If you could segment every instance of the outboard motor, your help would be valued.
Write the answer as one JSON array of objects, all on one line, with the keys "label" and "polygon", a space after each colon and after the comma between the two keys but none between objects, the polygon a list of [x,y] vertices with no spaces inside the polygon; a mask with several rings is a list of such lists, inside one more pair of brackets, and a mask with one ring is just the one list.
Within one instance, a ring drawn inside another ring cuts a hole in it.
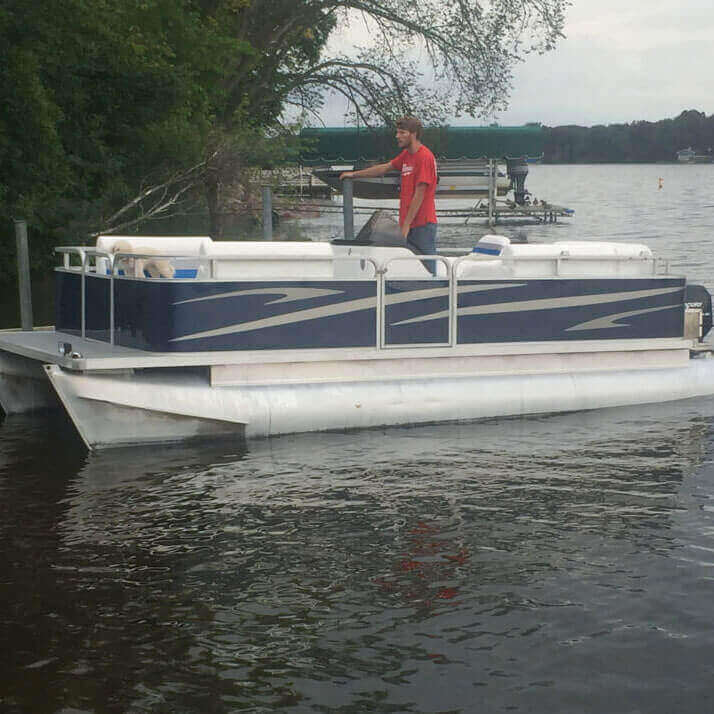
[{"label": "outboard motor", "polygon": [[507,171],[510,181],[510,187],[514,192],[514,199],[517,205],[524,205],[526,195],[525,184],[525,180],[528,173],[528,165],[526,157],[506,157]]},{"label": "outboard motor", "polygon": [[701,342],[712,328],[712,297],[705,287],[701,285],[687,284],[685,291],[685,315],[684,338],[697,339]]}]

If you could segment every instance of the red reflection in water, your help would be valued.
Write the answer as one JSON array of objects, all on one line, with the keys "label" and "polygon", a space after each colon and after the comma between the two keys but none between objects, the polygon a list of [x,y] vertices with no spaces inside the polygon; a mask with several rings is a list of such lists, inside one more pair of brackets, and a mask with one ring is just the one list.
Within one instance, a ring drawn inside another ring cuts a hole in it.
[{"label": "red reflection in water", "polygon": [[394,564],[392,574],[374,579],[373,582],[384,591],[398,594],[405,600],[429,608],[445,601],[456,604],[455,598],[459,595],[459,585],[444,585],[445,582],[452,582],[460,580],[459,568],[467,563],[470,557],[466,548],[449,537],[440,537],[440,530],[437,524],[420,521],[407,531],[409,541],[406,554]]}]

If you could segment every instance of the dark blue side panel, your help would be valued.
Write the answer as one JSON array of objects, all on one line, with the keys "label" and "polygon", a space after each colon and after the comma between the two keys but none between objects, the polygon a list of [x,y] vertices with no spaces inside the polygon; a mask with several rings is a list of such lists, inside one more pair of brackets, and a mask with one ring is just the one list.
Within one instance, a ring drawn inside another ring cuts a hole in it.
[{"label": "dark blue side panel", "polygon": [[182,352],[253,349],[281,349],[372,346],[376,345],[376,282],[366,281],[251,282],[185,283],[115,280],[116,344],[156,351]]},{"label": "dark blue side panel", "polygon": [[[180,352],[230,350],[367,347],[376,345],[377,281],[192,282],[119,278],[115,279],[115,343],[155,351]],[[655,277],[612,279],[541,279],[458,281],[457,343],[461,344],[563,340],[674,338],[683,336],[684,279]],[[449,338],[449,288],[447,280],[388,280],[385,285],[385,333],[387,345],[446,344]],[[57,271],[56,276],[56,329],[76,334],[81,330],[81,275]],[[88,274],[86,281],[86,335],[109,340],[110,280]]]},{"label": "dark blue side panel", "polygon": [[170,310],[172,299],[172,286],[166,283],[123,279],[115,279],[114,284],[115,312],[115,344],[149,350],[166,351],[166,346],[170,337]]},{"label": "dark blue side panel", "polygon": [[[55,271],[55,326],[58,331],[81,335],[81,275],[77,273]],[[109,341],[110,301],[110,290],[111,280],[89,274],[85,278],[85,335],[90,338]]]},{"label": "dark blue side panel", "polygon": [[55,271],[55,327],[57,331],[73,334],[81,334],[81,275],[74,273]]},{"label": "dark blue side panel", "polygon": [[110,299],[111,279],[87,274],[85,288],[85,335],[90,338],[108,341],[110,340],[109,330],[110,316]]},{"label": "dark blue side panel", "polygon": [[[449,343],[449,323],[448,319],[449,301],[449,281],[422,280],[418,281],[400,280],[390,280],[385,282],[385,342],[389,345],[400,345],[442,343]],[[428,321],[418,319],[425,316],[429,316]]]},{"label": "dark blue side panel", "polygon": [[684,278],[653,278],[649,279],[555,279],[510,281],[495,289],[480,281],[459,281],[457,339],[460,344],[492,342],[654,338],[681,337],[683,333],[683,308]]}]

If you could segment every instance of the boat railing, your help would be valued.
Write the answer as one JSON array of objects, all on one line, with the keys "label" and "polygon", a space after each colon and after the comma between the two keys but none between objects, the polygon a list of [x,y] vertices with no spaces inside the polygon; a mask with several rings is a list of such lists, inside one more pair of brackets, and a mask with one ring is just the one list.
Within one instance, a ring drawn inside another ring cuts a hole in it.
[{"label": "boat railing", "polygon": [[[483,261],[483,256],[476,253],[470,253],[454,259],[450,266],[449,278],[450,284],[449,317],[450,324],[449,328],[450,340],[450,345],[455,346],[458,342],[458,292],[459,270],[466,262]],[[575,256],[563,251],[559,256],[494,256],[495,259],[507,264],[523,261],[544,261],[555,260],[555,276],[561,275],[561,262],[569,260],[590,262],[603,261],[603,256]],[[652,262],[652,275],[659,274],[658,265],[665,274],[669,274],[669,261],[640,254],[639,256],[624,256],[618,255],[605,257],[608,261],[613,260],[617,262],[640,261]]]},{"label": "boat railing", "polygon": [[[112,257],[110,253],[92,248],[79,247],[73,246],[62,246],[55,248],[55,252],[63,255],[63,267],[67,270],[75,270],[81,273],[81,337],[86,338],[86,280],[87,270],[91,258],[95,259],[99,257],[108,258],[111,263]],[[110,305],[110,324],[113,325],[114,319],[114,311],[113,290],[111,290]],[[71,259],[73,255],[77,256],[80,262],[79,266],[75,267],[71,265]],[[114,344],[113,328],[110,332],[110,343]]]},{"label": "boat railing", "polygon": [[[373,259],[365,256],[305,255],[266,256],[262,255],[228,254],[218,256],[202,255],[142,253],[124,252],[110,253],[92,248],[71,246],[55,247],[55,252],[64,256],[64,269],[82,271],[83,261],[93,258],[104,258],[108,260],[110,272],[115,272],[118,266],[123,262],[136,259],[153,260],[189,260],[210,267],[208,279],[214,279],[216,263],[226,261],[259,262],[283,262],[287,260],[305,262],[367,261],[374,266],[376,275],[385,270],[391,262],[405,260],[427,260],[438,259],[448,265],[447,258],[454,259],[458,262],[474,259],[478,261],[497,260],[509,265],[516,263],[553,261],[556,275],[560,275],[560,266],[565,262],[625,262],[644,261],[651,264],[652,274],[668,274],[670,270],[670,263],[667,259],[642,255],[633,256],[629,255],[585,256],[573,255],[563,251],[558,256],[536,255],[497,255],[485,257],[481,254],[474,253],[464,254],[450,251],[432,256],[417,255],[411,256],[399,256],[388,259],[380,265]],[[80,265],[72,266],[70,261],[73,254],[79,257]],[[180,280],[193,280],[196,278],[174,278]]]},{"label": "boat railing", "polygon": [[[302,262],[358,262],[371,265],[374,272],[374,278],[380,283],[381,268],[373,258],[356,255],[346,256],[314,256],[308,255],[268,256],[224,255],[215,257],[199,256],[188,256],[184,254],[159,254],[118,252],[112,253],[91,248],[68,246],[60,246],[54,249],[56,253],[63,255],[63,269],[81,273],[81,336],[86,339],[86,277],[89,273],[94,277],[104,278],[110,280],[109,297],[109,329],[110,345],[115,344],[115,293],[113,284],[115,279],[125,277],[117,274],[121,265],[129,260],[167,260],[190,259],[200,263],[208,263],[210,267],[210,279],[216,279],[216,264],[221,261],[237,260],[249,262],[283,262],[287,260]],[[382,330],[380,322],[381,311],[379,297],[380,291],[378,286],[377,295],[377,340],[378,344]],[[98,258],[107,259],[109,266],[109,273],[99,273],[96,263]],[[81,265],[71,266],[71,255],[78,255]],[[87,273],[93,258],[95,262],[95,272]],[[196,278],[179,278],[174,280],[193,282]]]},{"label": "boat railing", "polygon": [[[468,262],[484,262],[484,255],[471,253],[454,258],[436,254],[395,256],[378,263],[374,258],[358,255],[343,256],[325,255],[274,255],[270,256],[231,254],[217,256],[120,252],[114,253],[86,247],[62,246],[55,248],[56,253],[63,255],[63,269],[81,273],[81,336],[86,339],[86,275],[101,277],[110,280],[109,301],[109,330],[110,344],[115,344],[115,293],[113,283],[115,279],[127,279],[117,273],[122,264],[129,260],[190,260],[209,267],[209,280],[224,280],[232,278],[217,278],[216,264],[225,261],[258,262],[315,262],[326,263],[359,261],[363,264],[370,264],[373,269],[373,279],[377,281],[376,300],[376,344],[379,349],[399,348],[404,345],[387,342],[387,282],[407,282],[420,281],[449,282],[444,292],[448,299],[448,342],[430,343],[420,346],[453,347],[458,344],[458,287],[461,267]],[[555,261],[555,276],[561,275],[561,262],[568,261],[600,262],[604,260],[618,262],[639,261],[644,260],[652,263],[652,274],[658,274],[658,266],[664,274],[669,274],[669,261],[647,256],[577,256],[564,252],[557,256],[493,256],[493,260],[499,260],[506,264],[527,261]],[[390,266],[401,261],[434,261],[445,265],[445,275],[387,277]],[[109,268],[106,272],[99,272],[96,261],[101,258],[107,260]],[[73,255],[79,258],[79,265],[73,266],[70,261]],[[182,282],[192,282],[197,278],[172,278]],[[93,259],[95,272],[87,272]],[[137,278],[141,280],[155,280],[152,278]]]},{"label": "boat railing", "polygon": [[[663,258],[644,256],[615,255],[599,256],[590,255],[580,256],[564,252],[556,256],[522,255],[508,255],[492,256],[496,260],[501,260],[505,265],[526,262],[553,262],[556,277],[561,274],[561,265],[566,262],[615,262],[619,263],[636,262],[645,262],[650,264],[652,275],[669,273],[669,261]],[[469,254],[461,258],[468,259],[475,255],[479,261],[484,259],[476,254]]]},{"label": "boat railing", "polygon": [[[63,255],[63,268],[80,272],[90,266],[90,258],[106,258],[109,264],[106,277],[131,277],[118,275],[118,271],[130,260],[159,260],[163,261],[186,260],[210,267],[207,279],[216,279],[216,265],[220,262],[234,261],[247,262],[283,262],[287,261],[333,263],[338,262],[354,262],[359,261],[371,264],[374,269],[374,278],[379,274],[380,268],[375,259],[366,256],[354,255],[344,256],[330,255],[264,255],[226,254],[218,256],[156,253],[122,252],[111,253],[91,248],[67,246],[59,246],[54,249],[56,253]],[[72,266],[70,260],[72,255],[78,255],[81,265]],[[187,280],[192,281],[201,276],[182,278],[172,278],[172,280]],[[155,278],[139,278],[134,279],[144,279],[155,280]],[[102,273],[96,273],[102,278]]]}]

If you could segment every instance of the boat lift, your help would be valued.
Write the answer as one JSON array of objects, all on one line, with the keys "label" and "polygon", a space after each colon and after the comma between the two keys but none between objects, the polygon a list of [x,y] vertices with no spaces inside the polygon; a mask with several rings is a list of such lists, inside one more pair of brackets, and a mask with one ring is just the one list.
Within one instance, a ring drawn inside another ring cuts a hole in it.
[{"label": "boat lift", "polygon": [[[489,158],[488,163],[490,180],[487,198],[479,198],[471,208],[459,208],[453,209],[437,207],[437,215],[447,218],[463,218],[465,224],[474,219],[485,219],[490,227],[506,219],[515,219],[528,220],[538,223],[555,223],[560,218],[572,218],[575,210],[544,201],[530,202],[524,183],[527,170],[521,170],[518,160],[508,159],[515,201],[498,198],[496,189],[497,161]],[[376,210],[388,210],[396,213],[398,209],[381,206],[365,205],[354,208],[354,183],[352,179],[346,179],[342,181],[343,206],[327,206],[323,203],[300,202],[301,207],[307,209],[316,209],[323,213],[335,213],[342,212],[344,216],[344,237],[349,240],[354,239],[354,214],[371,214]],[[266,185],[263,189],[263,216],[270,216],[272,212],[272,188]],[[264,240],[272,240],[272,221],[264,220]]]}]

